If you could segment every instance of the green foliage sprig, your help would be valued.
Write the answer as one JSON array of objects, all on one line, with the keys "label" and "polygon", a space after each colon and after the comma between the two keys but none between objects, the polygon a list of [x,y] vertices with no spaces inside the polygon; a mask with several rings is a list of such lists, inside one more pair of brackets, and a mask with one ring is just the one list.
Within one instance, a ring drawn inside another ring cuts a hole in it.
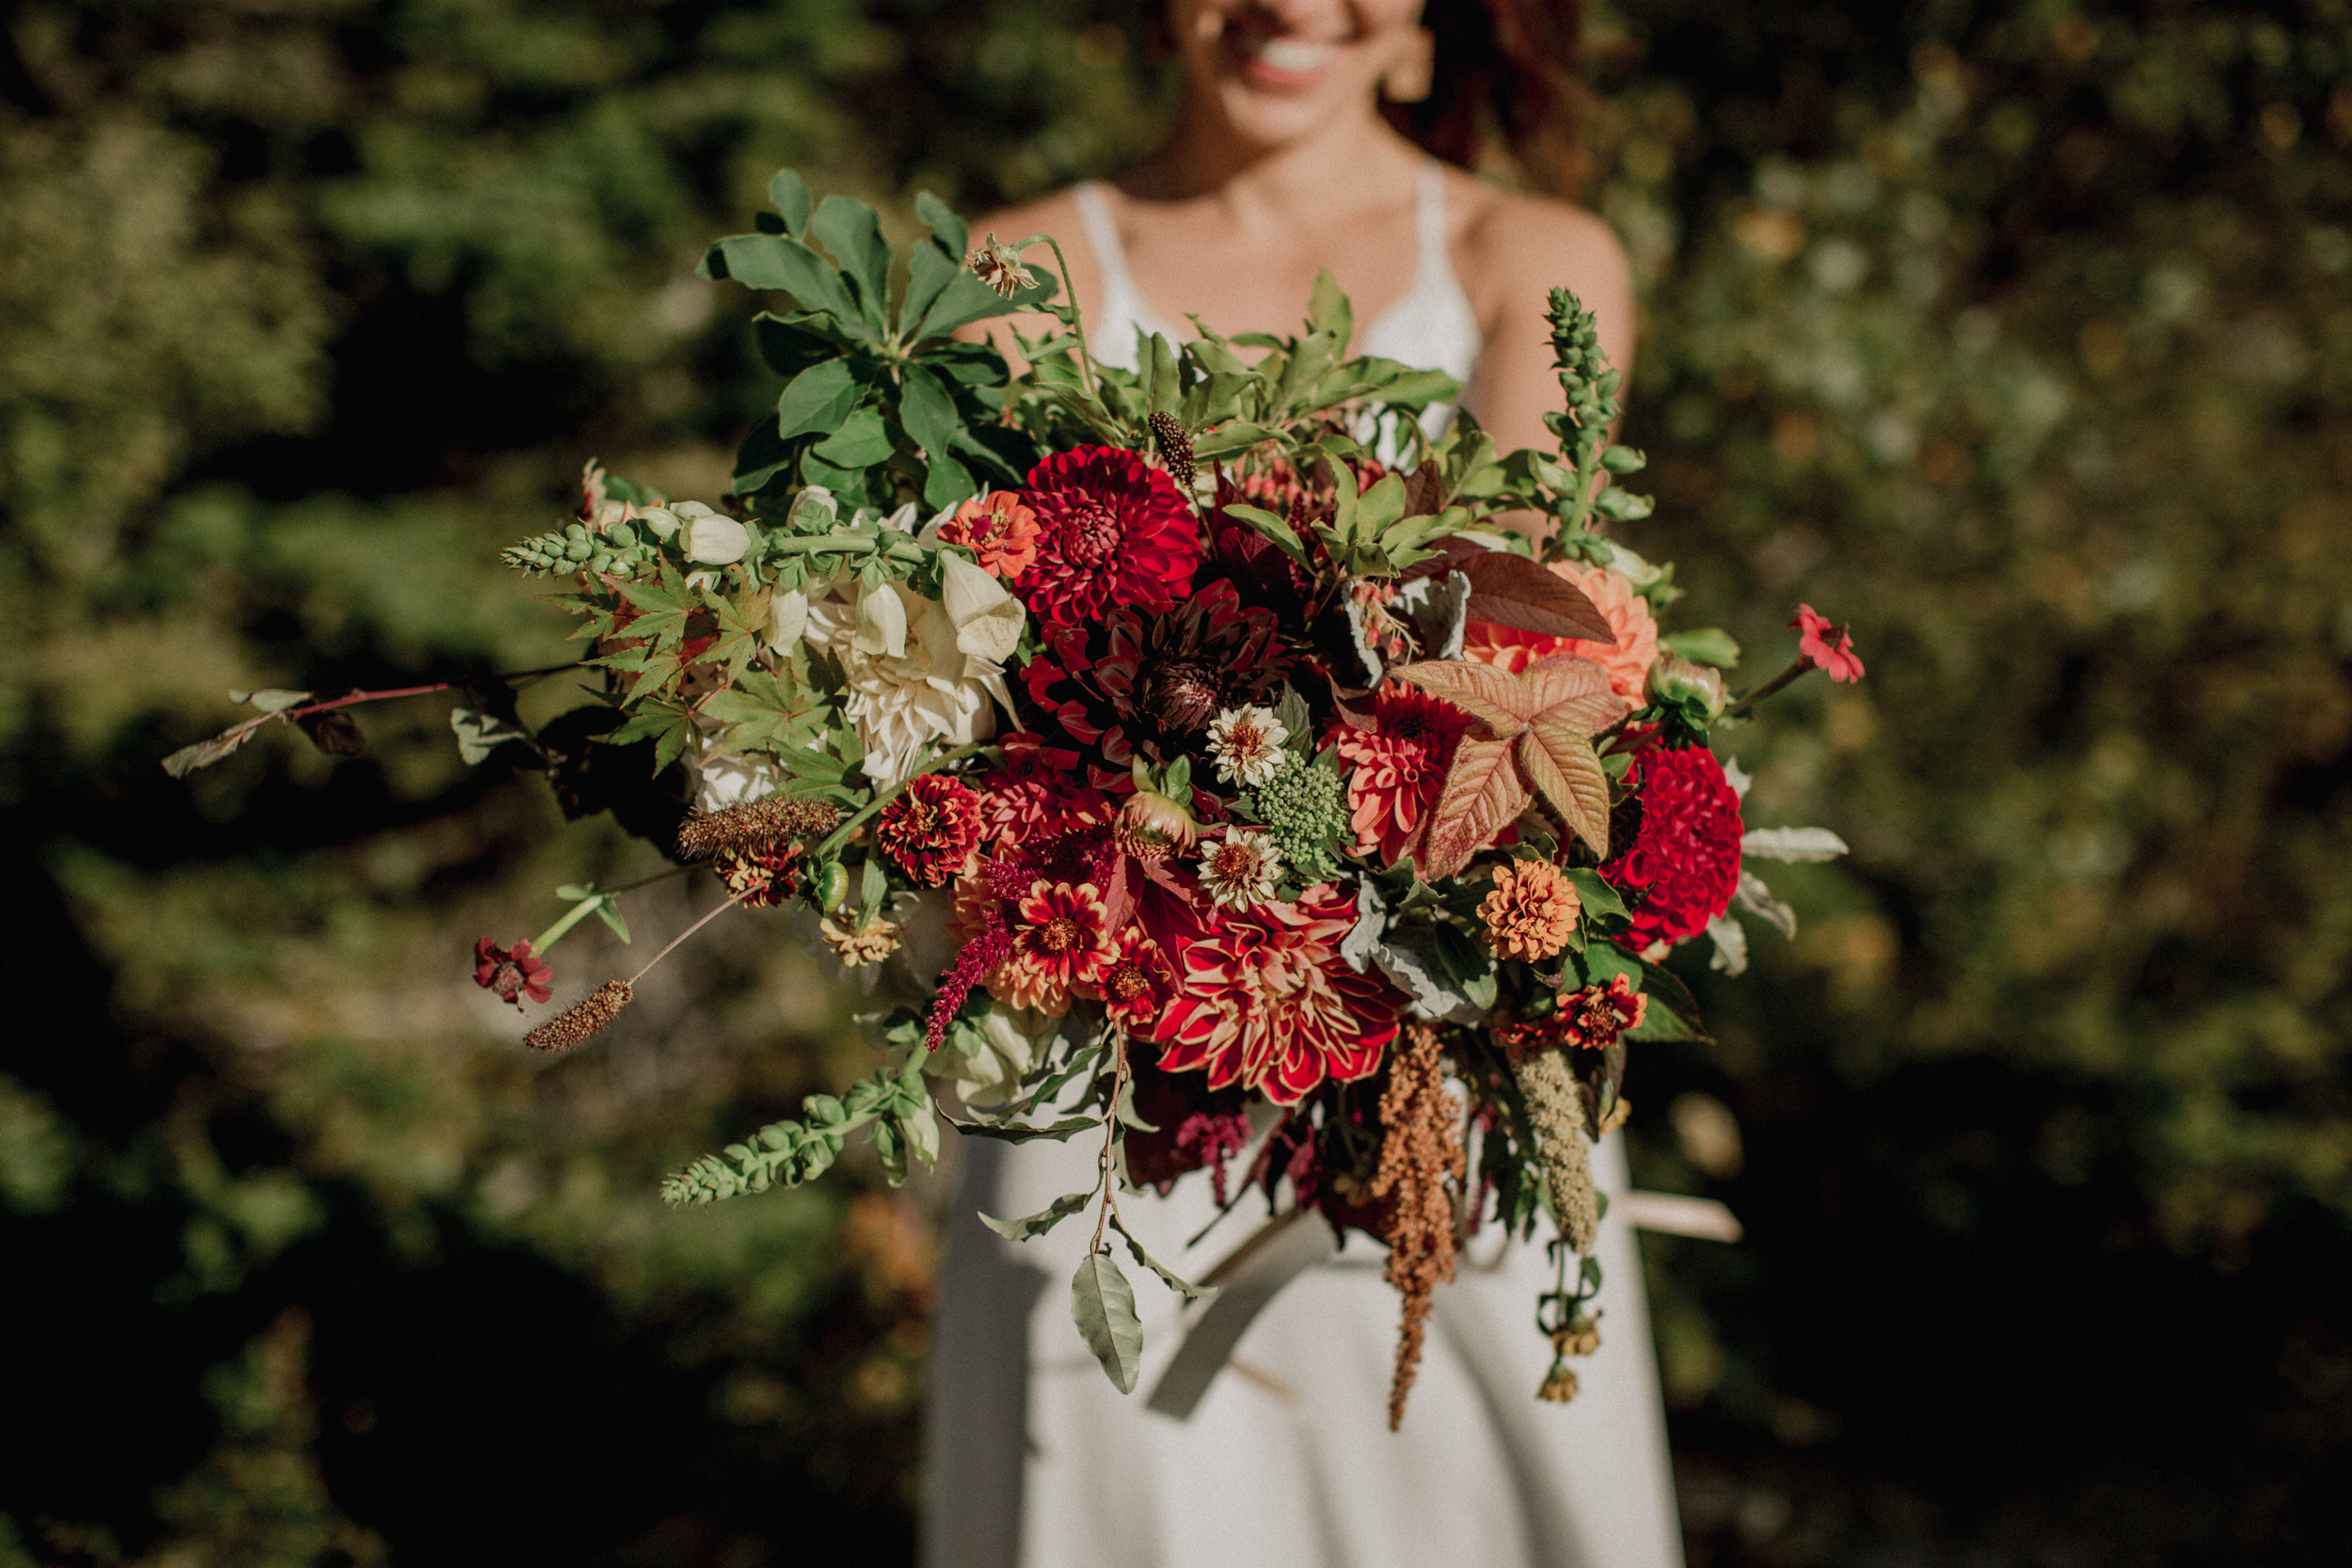
[{"label": "green foliage sprig", "polygon": [[803,1118],[774,1122],[755,1132],[751,1140],[701,1158],[662,1182],[661,1196],[672,1205],[704,1205],[777,1186],[794,1186],[822,1174],[838,1159],[850,1133],[866,1128],[893,1186],[905,1180],[910,1155],[929,1165],[937,1160],[939,1135],[930,1099],[922,1076],[923,1056],[915,1053],[899,1068],[884,1068],[851,1087],[845,1096],[811,1095],[803,1100]]}]

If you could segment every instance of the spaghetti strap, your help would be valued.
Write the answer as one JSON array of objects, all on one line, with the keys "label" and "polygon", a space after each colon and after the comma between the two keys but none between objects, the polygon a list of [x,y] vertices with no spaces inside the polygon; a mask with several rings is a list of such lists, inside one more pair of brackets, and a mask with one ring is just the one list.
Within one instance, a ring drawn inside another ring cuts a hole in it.
[{"label": "spaghetti strap", "polygon": [[1136,333],[1164,335],[1172,342],[1181,341],[1180,334],[1160,322],[1144,300],[1133,277],[1112,209],[1102,182],[1089,180],[1072,187],[1073,199],[1101,276],[1102,298],[1093,320],[1089,323],[1089,348],[1099,362],[1132,371],[1138,363]]},{"label": "spaghetti strap", "polygon": [[1080,216],[1083,230],[1092,251],[1107,296],[1116,293],[1133,297],[1135,287],[1120,238],[1100,182],[1089,180],[1073,186],[1072,194]]}]

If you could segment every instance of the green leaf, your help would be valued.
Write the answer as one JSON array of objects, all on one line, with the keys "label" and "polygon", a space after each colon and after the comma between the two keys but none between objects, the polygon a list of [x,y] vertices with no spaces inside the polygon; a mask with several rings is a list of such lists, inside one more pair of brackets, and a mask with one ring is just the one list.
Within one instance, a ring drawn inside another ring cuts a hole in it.
[{"label": "green leaf", "polygon": [[1083,1210],[1100,1188],[1099,1180],[1096,1186],[1086,1191],[1067,1194],[1057,1198],[1045,1210],[1012,1221],[1001,1220],[981,1212],[977,1216],[988,1228],[1011,1241],[1024,1242],[1050,1231],[1063,1219]]},{"label": "green leaf", "polygon": [[258,721],[248,721],[204,741],[176,751],[162,760],[162,765],[168,774],[175,778],[183,777],[195,768],[211,765],[230,755],[259,731]]},{"label": "green leaf", "polygon": [[923,318],[958,276],[962,274],[963,264],[961,253],[951,256],[929,242],[916,245],[911,250],[908,285],[898,306],[898,326],[902,341],[911,341]]},{"label": "green leaf", "polygon": [[595,912],[614,933],[625,944],[630,943],[632,940],[628,925],[616,907],[608,896],[599,900]]},{"label": "green leaf", "polygon": [[931,230],[938,246],[954,256],[960,266],[962,256],[970,250],[968,227],[961,217],[943,201],[928,191],[917,192],[914,204],[918,216]]},{"label": "green leaf", "polygon": [[807,185],[795,171],[786,168],[773,177],[769,185],[770,201],[786,223],[787,232],[796,239],[803,237],[809,225],[812,198]]},{"label": "green leaf", "polygon": [[945,510],[977,494],[979,487],[967,467],[955,456],[943,453],[930,462],[924,490],[924,504],[934,511]]},{"label": "green leaf", "polygon": [[1272,543],[1294,562],[1303,566],[1307,564],[1307,553],[1303,544],[1286,519],[1263,509],[1233,502],[1223,509],[1228,516],[1242,522]]},{"label": "green leaf", "polygon": [[901,424],[930,460],[935,462],[946,453],[951,436],[961,427],[952,397],[932,373],[919,365],[908,364],[903,367],[898,413]]},{"label": "green leaf", "polygon": [[1740,647],[1731,636],[1719,628],[1708,627],[1664,635],[1657,639],[1660,646],[1692,662],[1725,669],[1735,668],[1740,662]]},{"label": "green leaf", "polygon": [[1346,345],[1353,338],[1354,326],[1351,304],[1329,270],[1318,270],[1311,287],[1307,323],[1311,333],[1327,333],[1341,345]]},{"label": "green leaf", "polygon": [[517,726],[485,713],[466,707],[453,709],[450,717],[463,762],[469,766],[481,764],[501,744],[514,740],[529,741],[529,735]]},{"label": "green leaf", "polygon": [[896,448],[879,410],[867,405],[850,412],[832,436],[813,449],[813,454],[825,462],[846,469],[864,469],[886,460]]},{"label": "green leaf", "polygon": [[1575,889],[1585,914],[1592,917],[1623,916],[1629,912],[1617,890],[1590,867],[1568,868],[1562,873]]},{"label": "green leaf", "polygon": [[313,692],[274,689],[254,690],[232,689],[229,694],[232,703],[252,705],[264,714],[278,713],[299,705],[312,698]]},{"label": "green leaf", "polygon": [[1090,1253],[1079,1266],[1073,1282],[1073,1315],[1080,1334],[1116,1387],[1124,1395],[1134,1390],[1139,1372],[1144,1336],[1136,1310],[1132,1287],[1108,1253]]},{"label": "green leaf", "polygon": [[958,328],[977,321],[1041,309],[1060,287],[1049,269],[1039,269],[1041,279],[1037,285],[1008,299],[999,295],[966,268],[959,268],[954,278],[945,287],[909,341],[946,336]]},{"label": "green leaf", "polygon": [[701,275],[713,278],[732,278],[754,290],[785,292],[805,308],[832,312],[843,329],[864,338],[871,335],[860,318],[858,304],[839,273],[797,241],[775,235],[755,234],[728,237],[716,242],[706,254]]},{"label": "green leaf", "polygon": [[1126,1242],[1132,1257],[1141,1265],[1152,1272],[1170,1289],[1180,1293],[1189,1302],[1212,1298],[1218,1293],[1219,1287],[1198,1285],[1186,1280],[1153,1259],[1124,1225],[1115,1209],[1110,1217],[1110,1223]]},{"label": "green leaf", "polygon": [[890,260],[890,249],[880,234],[877,215],[869,205],[836,194],[826,198],[817,210],[811,231],[838,259],[857,295],[864,319],[878,331],[886,326],[886,284]]},{"label": "green leaf", "polygon": [[794,378],[779,399],[776,436],[787,439],[814,431],[834,431],[853,407],[861,391],[848,358],[838,357],[816,364]]}]

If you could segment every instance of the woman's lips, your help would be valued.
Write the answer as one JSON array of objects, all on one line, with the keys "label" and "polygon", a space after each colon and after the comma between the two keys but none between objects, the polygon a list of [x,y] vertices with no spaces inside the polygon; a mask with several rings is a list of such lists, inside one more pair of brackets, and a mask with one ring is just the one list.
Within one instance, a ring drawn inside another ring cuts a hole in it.
[{"label": "woman's lips", "polygon": [[1340,45],[1282,38],[1268,38],[1243,34],[1232,37],[1232,46],[1240,63],[1243,76],[1253,85],[1279,90],[1295,90],[1314,86],[1339,59]]}]

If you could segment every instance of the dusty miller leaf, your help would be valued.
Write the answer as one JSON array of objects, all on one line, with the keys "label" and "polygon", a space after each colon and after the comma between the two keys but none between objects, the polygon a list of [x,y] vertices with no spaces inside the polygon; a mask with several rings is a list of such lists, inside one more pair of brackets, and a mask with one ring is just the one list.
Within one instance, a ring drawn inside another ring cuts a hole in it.
[{"label": "dusty miller leaf", "polygon": [[1798,921],[1792,908],[1775,896],[1760,878],[1743,868],[1740,872],[1735,900],[1735,907],[1758,916],[1778,930],[1786,939],[1794,940]]},{"label": "dusty miller leaf", "polygon": [[1849,847],[1840,836],[1828,830],[1820,828],[1751,829],[1742,837],[1741,850],[1743,858],[1792,863],[1813,863],[1833,860],[1849,853]]},{"label": "dusty miller leaf", "polygon": [[1046,1210],[1011,1221],[1000,1220],[981,1212],[977,1216],[991,1230],[1011,1241],[1025,1241],[1050,1231],[1063,1219],[1086,1207],[1099,1189],[1099,1181],[1097,1187],[1058,1196]]},{"label": "dusty miller leaf", "polygon": [[302,704],[311,698],[313,692],[274,689],[254,690],[232,689],[229,695],[233,703],[251,705],[264,713],[277,713]]},{"label": "dusty miller leaf", "polygon": [[1143,1338],[1131,1286],[1108,1253],[1090,1253],[1080,1264],[1073,1282],[1073,1315],[1081,1336],[1121,1394],[1132,1393],[1139,1374]]},{"label": "dusty miller leaf", "polygon": [[1748,964],[1747,944],[1744,929],[1734,916],[1726,912],[1712,919],[1706,928],[1714,947],[1709,968],[1734,975],[1743,973]]}]

